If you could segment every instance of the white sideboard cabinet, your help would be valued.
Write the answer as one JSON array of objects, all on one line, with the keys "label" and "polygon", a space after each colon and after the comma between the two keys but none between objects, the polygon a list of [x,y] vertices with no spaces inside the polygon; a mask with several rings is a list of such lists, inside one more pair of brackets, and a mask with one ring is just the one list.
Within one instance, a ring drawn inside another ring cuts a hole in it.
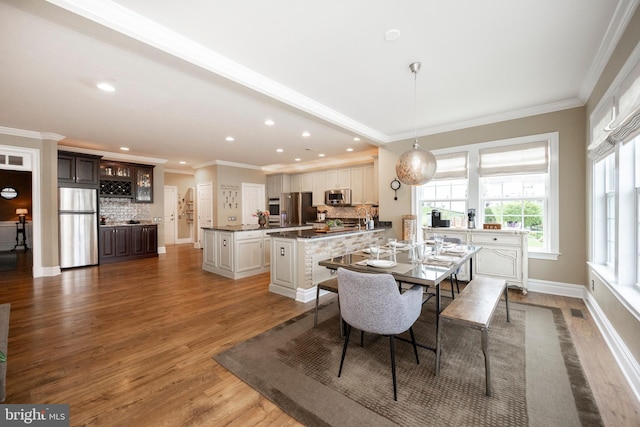
[{"label": "white sideboard cabinet", "polygon": [[[523,294],[527,294],[528,282],[528,231],[503,229],[499,230],[444,228],[434,228],[428,227],[423,229],[425,239],[431,238],[435,234],[445,237],[458,237],[465,244],[481,246],[481,250],[476,256],[473,263],[473,275],[479,275],[505,279],[509,287],[517,287],[522,289]],[[465,267],[458,276],[461,280],[469,280],[468,266]]]}]

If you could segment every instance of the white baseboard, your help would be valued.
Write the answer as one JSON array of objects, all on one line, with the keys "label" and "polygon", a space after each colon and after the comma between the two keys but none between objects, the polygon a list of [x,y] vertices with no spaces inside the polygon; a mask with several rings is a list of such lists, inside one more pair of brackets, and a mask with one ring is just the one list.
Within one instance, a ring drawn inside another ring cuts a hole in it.
[{"label": "white baseboard", "polygon": [[272,283],[270,283],[269,286],[269,291],[289,298],[295,299],[296,297],[296,290],[291,288]]},{"label": "white baseboard", "polygon": [[533,279],[528,279],[528,291],[568,297],[584,299],[584,293],[586,289],[584,285],[555,282]]},{"label": "white baseboard", "polygon": [[193,242],[191,238],[180,238],[175,240],[175,244],[182,244],[191,243]]},{"label": "white baseboard", "polygon": [[588,309],[605,340],[623,374],[636,397],[640,402],[640,366],[615,330],[591,293],[585,289],[583,297]]},{"label": "white baseboard", "polygon": [[160,246],[159,248],[158,246],[157,253],[160,254],[166,254],[166,247],[164,246]]},{"label": "white baseboard", "polygon": [[317,291],[316,287],[314,287],[310,289],[305,289],[297,288],[296,291],[296,298],[295,296],[296,301],[299,301],[305,303],[313,301],[315,301],[316,297]]},{"label": "white baseboard", "polygon": [[33,269],[33,276],[34,278],[39,277],[49,277],[56,276],[61,274],[61,270],[59,266],[51,267],[38,267],[34,266]]}]

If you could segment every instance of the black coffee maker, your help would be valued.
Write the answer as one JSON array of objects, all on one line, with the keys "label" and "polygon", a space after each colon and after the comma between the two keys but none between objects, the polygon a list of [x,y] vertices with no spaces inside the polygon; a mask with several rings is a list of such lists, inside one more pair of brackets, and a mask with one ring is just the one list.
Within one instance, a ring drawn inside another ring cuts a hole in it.
[{"label": "black coffee maker", "polygon": [[447,220],[441,219],[441,215],[440,211],[434,209],[434,210],[431,211],[432,220],[431,225],[433,227],[450,227],[450,220]]},{"label": "black coffee maker", "polygon": [[468,214],[468,221],[467,228],[470,229],[475,229],[475,219],[476,213],[474,208],[469,208],[468,211],[467,216]]}]

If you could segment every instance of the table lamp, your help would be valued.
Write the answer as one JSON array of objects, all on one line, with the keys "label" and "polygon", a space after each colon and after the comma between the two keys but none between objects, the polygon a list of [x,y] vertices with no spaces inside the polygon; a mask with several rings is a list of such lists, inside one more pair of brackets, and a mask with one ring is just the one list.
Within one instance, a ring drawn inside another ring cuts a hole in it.
[{"label": "table lamp", "polygon": [[28,213],[28,209],[24,208],[17,208],[16,211],[16,213],[19,217],[19,221],[21,224],[25,224],[26,220],[26,216]]}]

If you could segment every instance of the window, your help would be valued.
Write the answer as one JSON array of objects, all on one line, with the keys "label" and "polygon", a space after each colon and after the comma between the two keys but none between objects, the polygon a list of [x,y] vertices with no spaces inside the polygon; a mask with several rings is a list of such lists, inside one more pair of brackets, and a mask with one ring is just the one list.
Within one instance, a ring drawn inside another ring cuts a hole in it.
[{"label": "window", "polygon": [[476,227],[481,228],[483,223],[499,223],[504,228],[524,229],[529,231],[529,254],[531,258],[557,259],[558,253],[558,132],[470,145],[457,148],[433,151],[438,163],[437,174],[431,182],[417,188],[415,195],[417,214],[422,225],[430,225],[430,214],[433,209],[440,209],[442,219],[450,219],[452,226],[465,226],[467,209],[477,209]]},{"label": "window", "polygon": [[482,194],[483,218],[484,223],[500,223],[503,229],[524,229],[529,230],[529,249],[545,248],[545,224],[547,201],[547,174],[535,174],[533,175],[520,175],[480,178],[480,186]]},{"label": "window", "polygon": [[435,156],[438,163],[438,170],[432,181],[420,187],[417,194],[419,223],[424,226],[431,225],[431,210],[438,210],[441,214],[441,219],[449,220],[452,226],[461,226],[465,223],[468,193],[468,152],[455,152]]},{"label": "window", "polygon": [[616,257],[616,190],[615,181],[615,155],[611,154],[604,159],[604,181],[606,229],[605,227],[606,239],[606,264],[613,267]]}]

